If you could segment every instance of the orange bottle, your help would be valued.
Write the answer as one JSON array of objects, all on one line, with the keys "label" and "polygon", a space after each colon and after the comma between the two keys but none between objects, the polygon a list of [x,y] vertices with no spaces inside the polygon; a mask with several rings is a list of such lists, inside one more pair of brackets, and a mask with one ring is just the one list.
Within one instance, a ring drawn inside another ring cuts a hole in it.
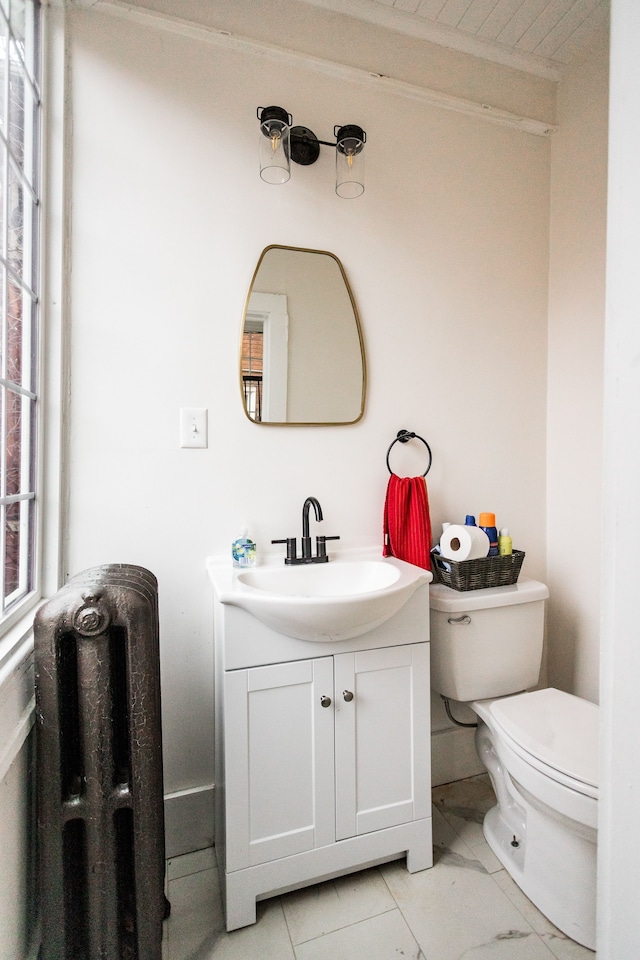
[{"label": "orange bottle", "polygon": [[496,556],[499,554],[498,535],[495,514],[486,512],[481,514],[480,512],[478,526],[485,531],[490,541],[490,547],[488,556]]}]

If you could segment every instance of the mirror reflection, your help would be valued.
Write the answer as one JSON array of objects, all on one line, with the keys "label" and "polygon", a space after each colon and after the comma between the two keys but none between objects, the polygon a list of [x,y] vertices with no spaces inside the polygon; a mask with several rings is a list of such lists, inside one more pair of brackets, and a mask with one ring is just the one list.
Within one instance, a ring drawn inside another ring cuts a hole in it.
[{"label": "mirror reflection", "polygon": [[354,299],[341,263],[332,253],[273,245],[262,251],[247,297],[243,321],[241,359],[241,384],[245,413],[255,423],[301,425],[316,424],[333,425],[357,422],[363,414],[365,393],[365,364],[362,334]]}]

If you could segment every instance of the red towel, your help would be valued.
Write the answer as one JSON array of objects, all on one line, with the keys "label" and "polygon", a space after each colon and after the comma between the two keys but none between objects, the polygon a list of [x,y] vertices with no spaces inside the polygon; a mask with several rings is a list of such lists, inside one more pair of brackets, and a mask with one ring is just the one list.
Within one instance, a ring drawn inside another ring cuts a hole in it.
[{"label": "red towel", "polygon": [[431,527],[426,481],[423,476],[401,478],[391,473],[387,489],[384,511],[384,537],[383,556],[393,556],[429,570],[431,569],[430,561]]}]

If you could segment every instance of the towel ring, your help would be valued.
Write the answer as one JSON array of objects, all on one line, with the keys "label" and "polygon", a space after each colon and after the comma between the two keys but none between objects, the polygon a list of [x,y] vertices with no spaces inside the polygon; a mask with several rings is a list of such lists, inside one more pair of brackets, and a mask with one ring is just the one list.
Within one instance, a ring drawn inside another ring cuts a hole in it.
[{"label": "towel ring", "polygon": [[414,438],[420,440],[425,446],[427,450],[429,458],[428,464],[426,469],[422,476],[426,476],[431,468],[432,462],[432,452],[430,447],[426,440],[425,440],[414,432],[401,429],[397,434],[396,438],[392,442],[387,450],[386,463],[390,474],[394,473],[390,468],[389,457],[392,448],[396,442],[405,443]]}]

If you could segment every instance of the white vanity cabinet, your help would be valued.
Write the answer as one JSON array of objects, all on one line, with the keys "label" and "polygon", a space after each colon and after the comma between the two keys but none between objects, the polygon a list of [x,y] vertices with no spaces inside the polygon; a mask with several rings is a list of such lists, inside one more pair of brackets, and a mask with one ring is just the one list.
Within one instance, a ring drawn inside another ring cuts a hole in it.
[{"label": "white vanity cabinet", "polygon": [[255,922],[255,904],[258,899],[387,860],[407,855],[407,867],[411,872],[432,866],[430,747],[429,618],[428,585],[423,586],[388,623],[352,640],[318,643],[283,637],[237,606],[215,602],[216,684],[216,846],[226,907],[227,930]]}]

